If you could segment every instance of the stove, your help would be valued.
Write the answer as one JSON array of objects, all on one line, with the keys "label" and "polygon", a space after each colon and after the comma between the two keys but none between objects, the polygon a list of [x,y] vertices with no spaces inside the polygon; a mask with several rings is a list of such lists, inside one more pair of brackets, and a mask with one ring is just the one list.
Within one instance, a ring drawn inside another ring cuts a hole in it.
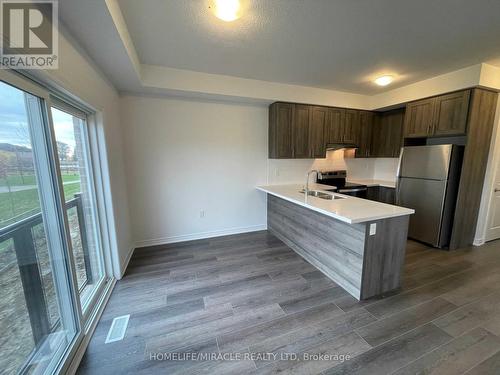
[{"label": "stove", "polygon": [[336,192],[342,194],[359,197],[362,198],[366,198],[367,186],[365,185],[347,182],[346,183],[346,178],[347,174],[346,170],[338,170],[334,171],[325,171],[317,173],[317,178],[316,182],[320,184],[332,186],[336,187]]}]

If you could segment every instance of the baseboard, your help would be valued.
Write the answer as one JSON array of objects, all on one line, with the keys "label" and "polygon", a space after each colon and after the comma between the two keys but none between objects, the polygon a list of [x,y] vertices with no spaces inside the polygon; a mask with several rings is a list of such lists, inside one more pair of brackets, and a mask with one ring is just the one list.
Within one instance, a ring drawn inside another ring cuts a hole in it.
[{"label": "baseboard", "polygon": [[100,305],[93,315],[92,324],[86,328],[86,333],[81,341],[72,358],[71,362],[67,368],[63,373],[69,375],[74,375],[77,371],[83,357],[90,341],[93,335],[114,288],[116,284],[116,279],[113,278],[110,283],[105,292],[101,298],[98,303]]},{"label": "baseboard", "polygon": [[475,238],[473,242],[473,245],[476,246],[480,246],[484,245],[486,241],[485,240],[484,238]]},{"label": "baseboard", "polygon": [[129,250],[129,252],[127,256],[121,265],[120,271],[120,275],[119,279],[123,278],[123,277],[125,273],[132,256],[135,249],[134,245],[133,247],[132,245]]},{"label": "baseboard", "polygon": [[210,238],[228,235],[244,233],[265,230],[267,229],[267,224],[262,224],[260,225],[251,226],[245,227],[239,227],[207,232],[200,232],[191,234],[176,236],[158,238],[154,239],[137,241],[136,244],[136,248],[160,245],[188,241]]}]

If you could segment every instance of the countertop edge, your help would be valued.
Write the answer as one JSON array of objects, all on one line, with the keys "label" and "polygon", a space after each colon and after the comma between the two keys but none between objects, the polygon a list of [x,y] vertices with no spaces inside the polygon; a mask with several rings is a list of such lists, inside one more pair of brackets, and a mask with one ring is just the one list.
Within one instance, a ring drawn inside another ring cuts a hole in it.
[{"label": "countertop edge", "polygon": [[267,190],[264,186],[257,186],[256,189],[258,190],[277,197],[306,208],[320,213],[338,220],[348,224],[359,224],[366,223],[372,221],[382,220],[390,218],[410,215],[414,213],[415,211],[411,209],[403,208],[409,212],[396,213],[381,215],[379,215],[364,219],[350,219],[343,216],[340,216],[330,211],[324,210],[320,208],[310,205],[306,203],[287,196],[282,194]]}]

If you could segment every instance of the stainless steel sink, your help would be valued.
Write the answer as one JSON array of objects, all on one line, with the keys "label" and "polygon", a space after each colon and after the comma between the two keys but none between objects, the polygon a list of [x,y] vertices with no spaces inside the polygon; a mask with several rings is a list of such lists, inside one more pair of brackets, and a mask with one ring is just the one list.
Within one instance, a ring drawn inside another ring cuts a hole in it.
[{"label": "stainless steel sink", "polygon": [[[341,197],[330,194],[315,190],[309,190],[308,195],[311,196],[317,197],[322,199],[329,200],[339,199],[343,199],[343,197]],[[305,194],[305,190],[303,189],[299,191],[300,193]]]}]

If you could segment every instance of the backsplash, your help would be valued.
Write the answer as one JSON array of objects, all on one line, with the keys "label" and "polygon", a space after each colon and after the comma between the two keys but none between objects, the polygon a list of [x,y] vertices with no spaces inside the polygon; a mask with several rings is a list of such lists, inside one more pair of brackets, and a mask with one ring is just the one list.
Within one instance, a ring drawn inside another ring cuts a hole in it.
[{"label": "backsplash", "polygon": [[310,169],[325,170],[337,170],[346,169],[349,178],[368,179],[375,179],[395,181],[397,172],[398,158],[364,158],[360,159],[352,158],[344,158],[344,152],[341,150],[327,152],[327,157],[323,159],[268,159],[268,184],[304,183],[306,174]]}]

